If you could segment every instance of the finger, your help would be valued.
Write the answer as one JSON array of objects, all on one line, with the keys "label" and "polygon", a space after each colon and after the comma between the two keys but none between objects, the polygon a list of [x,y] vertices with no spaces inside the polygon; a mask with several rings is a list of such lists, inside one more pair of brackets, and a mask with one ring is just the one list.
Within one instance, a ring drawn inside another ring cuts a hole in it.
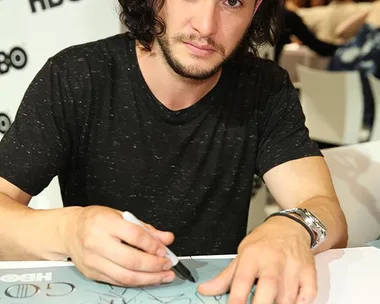
[{"label": "finger", "polygon": [[275,300],[279,289],[280,279],[283,273],[283,269],[279,263],[268,265],[260,271],[259,278],[253,301],[253,304],[272,304]]},{"label": "finger", "polygon": [[169,259],[150,254],[122,243],[118,240],[113,238],[105,245],[100,243],[93,249],[100,255],[112,262],[117,264],[122,267],[133,271],[150,272],[157,272],[169,270],[172,268],[172,264]]},{"label": "finger", "polygon": [[132,271],[121,267],[105,258],[95,254],[92,254],[84,263],[83,268],[83,274],[90,279],[108,282],[115,285],[132,287],[156,285],[173,281],[175,277],[174,271],[165,271],[153,273]]},{"label": "finger", "polygon": [[88,278],[97,282],[106,283],[116,286],[124,286],[119,282],[118,282],[110,277],[96,271],[93,271],[92,276],[94,277],[92,278],[85,276]]},{"label": "finger", "polygon": [[163,244],[167,246],[173,243],[174,241],[174,234],[171,232],[159,230],[157,229],[153,226],[149,224],[144,223],[144,224],[151,232],[155,237],[159,238],[159,239]]},{"label": "finger", "polygon": [[298,294],[300,281],[299,276],[300,272],[300,268],[296,262],[291,262],[289,260],[285,266],[284,274],[281,281],[279,285],[279,289],[278,294],[276,299],[277,303],[292,304],[296,303],[296,301]]},{"label": "finger", "polygon": [[235,271],[237,261],[236,259],[231,262],[229,266],[225,268],[222,272],[213,279],[212,280],[205,283],[199,285],[198,288],[198,292],[203,295],[208,296],[221,295],[227,293],[230,287],[231,282]]},{"label": "finger", "polygon": [[119,239],[132,246],[134,246],[148,253],[156,255],[163,257],[166,253],[166,249],[163,243],[158,239],[152,235],[143,228],[137,225],[123,220],[122,222],[114,225],[113,226],[110,233],[113,236]]},{"label": "finger", "polygon": [[254,264],[252,257],[252,255],[246,254],[241,254],[238,260],[235,272],[232,281],[229,298],[229,303],[247,303],[248,296],[249,296],[255,280],[258,274],[258,270]]},{"label": "finger", "polygon": [[317,295],[317,275],[315,265],[314,263],[307,268],[302,271],[300,279],[300,288],[296,304],[312,304],[315,299]]}]

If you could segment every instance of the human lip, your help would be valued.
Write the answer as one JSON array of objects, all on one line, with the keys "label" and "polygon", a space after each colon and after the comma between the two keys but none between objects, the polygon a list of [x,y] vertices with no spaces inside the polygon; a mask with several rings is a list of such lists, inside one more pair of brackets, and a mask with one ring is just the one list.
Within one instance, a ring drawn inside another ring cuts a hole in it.
[{"label": "human lip", "polygon": [[199,55],[208,55],[216,51],[212,46],[208,45],[202,45],[191,42],[184,42],[189,49],[193,52],[197,53]]},{"label": "human lip", "polygon": [[194,47],[202,50],[211,51],[215,51],[215,49],[209,45],[202,45],[191,42],[185,42],[185,43],[190,45]]}]

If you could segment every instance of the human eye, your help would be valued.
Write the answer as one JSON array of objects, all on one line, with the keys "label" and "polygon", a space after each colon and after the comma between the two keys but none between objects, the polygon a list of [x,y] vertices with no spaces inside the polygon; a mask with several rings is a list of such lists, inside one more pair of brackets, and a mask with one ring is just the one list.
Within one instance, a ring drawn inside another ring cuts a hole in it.
[{"label": "human eye", "polygon": [[229,8],[236,9],[240,8],[242,5],[242,1],[240,0],[228,0],[224,1],[224,4],[228,6]]}]

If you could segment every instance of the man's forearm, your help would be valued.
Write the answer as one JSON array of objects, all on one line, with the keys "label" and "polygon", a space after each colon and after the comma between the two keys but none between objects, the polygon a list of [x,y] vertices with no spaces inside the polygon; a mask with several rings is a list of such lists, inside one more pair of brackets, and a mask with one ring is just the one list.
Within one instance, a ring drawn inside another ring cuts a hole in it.
[{"label": "man's forearm", "polygon": [[60,260],[67,257],[65,250],[64,241],[62,235],[62,231],[66,221],[69,216],[76,208],[65,208],[49,210],[35,210],[23,205],[3,194],[0,194],[0,260]]},{"label": "man's forearm", "polygon": [[326,227],[327,231],[327,237],[323,243],[315,249],[315,253],[321,252],[331,248],[337,248],[346,247],[347,245],[348,234],[347,229],[347,223],[344,215],[337,201],[331,198],[327,197],[320,196],[316,196],[306,201],[298,206],[300,208],[304,208],[309,210],[313,213],[323,222]]}]

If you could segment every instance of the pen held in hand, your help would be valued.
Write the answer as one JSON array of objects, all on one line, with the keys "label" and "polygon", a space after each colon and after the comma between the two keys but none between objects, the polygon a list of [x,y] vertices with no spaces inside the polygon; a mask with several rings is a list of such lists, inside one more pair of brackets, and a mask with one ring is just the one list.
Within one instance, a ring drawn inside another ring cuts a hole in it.
[{"label": "pen held in hand", "polygon": [[[177,275],[181,278],[185,280],[188,280],[192,282],[196,282],[190,271],[178,258],[174,253],[167,248],[166,249],[166,257],[170,260],[172,264],[172,268]],[[152,234],[147,227],[145,227],[141,221],[136,218],[133,214],[127,211],[125,211],[122,215],[123,219],[127,220],[129,222],[137,225],[141,227],[151,235],[153,236]]]}]

